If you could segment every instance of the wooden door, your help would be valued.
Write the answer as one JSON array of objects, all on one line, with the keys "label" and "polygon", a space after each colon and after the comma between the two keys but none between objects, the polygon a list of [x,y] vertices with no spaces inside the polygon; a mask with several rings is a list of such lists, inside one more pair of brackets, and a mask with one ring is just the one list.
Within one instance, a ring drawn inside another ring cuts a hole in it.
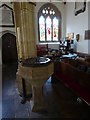
[{"label": "wooden door", "polygon": [[9,62],[7,63],[12,62],[16,62],[18,60],[17,53],[16,41],[16,37],[12,34],[11,33],[7,33],[3,35],[2,38],[2,62],[4,63],[6,63]]}]

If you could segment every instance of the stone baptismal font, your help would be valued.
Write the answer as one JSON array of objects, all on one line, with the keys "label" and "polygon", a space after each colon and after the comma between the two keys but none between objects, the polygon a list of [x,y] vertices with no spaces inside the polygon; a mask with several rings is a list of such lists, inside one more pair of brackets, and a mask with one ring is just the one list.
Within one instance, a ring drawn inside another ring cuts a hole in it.
[{"label": "stone baptismal font", "polygon": [[25,100],[26,94],[26,89],[25,82],[28,82],[30,86],[29,86],[31,90],[30,92],[32,93],[32,98],[30,102],[31,103],[32,111],[33,111],[37,112],[42,110],[46,110],[47,105],[43,95],[42,92],[43,94],[43,86],[45,82],[53,73],[53,64],[50,60],[49,58],[39,57],[35,58],[30,58],[23,60],[23,61],[20,66],[19,66],[17,75],[21,76],[22,83],[23,85],[21,86],[24,86],[23,91],[23,100]]},{"label": "stone baptismal font", "polygon": [[32,94],[32,98],[30,100],[31,107],[33,112],[38,112],[42,111],[47,110],[47,104],[44,98],[43,89],[43,87],[45,83],[52,74],[53,74],[54,68],[53,64],[49,58],[43,57],[37,57],[36,43],[35,40],[35,28],[34,24],[35,22],[34,10],[35,4],[31,2],[17,2],[13,3],[14,12],[15,22],[16,30],[17,42],[18,60],[18,69],[16,74],[16,78],[18,86],[18,89],[23,98],[22,103],[24,103],[28,94]]}]

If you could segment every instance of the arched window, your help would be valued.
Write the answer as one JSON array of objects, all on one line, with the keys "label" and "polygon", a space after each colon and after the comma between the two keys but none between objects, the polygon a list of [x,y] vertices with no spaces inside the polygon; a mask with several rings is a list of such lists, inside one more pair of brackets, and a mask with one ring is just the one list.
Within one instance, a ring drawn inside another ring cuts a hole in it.
[{"label": "arched window", "polygon": [[60,40],[61,36],[61,16],[60,11],[55,7],[57,6],[52,5],[54,4],[48,3],[46,4],[45,4],[39,9],[38,14],[38,29],[39,41],[42,42],[58,42]]}]

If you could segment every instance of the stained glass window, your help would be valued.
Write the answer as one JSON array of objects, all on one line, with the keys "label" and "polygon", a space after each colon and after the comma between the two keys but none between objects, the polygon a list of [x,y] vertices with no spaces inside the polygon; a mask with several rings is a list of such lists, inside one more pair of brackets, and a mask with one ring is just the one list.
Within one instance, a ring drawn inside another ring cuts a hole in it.
[{"label": "stained glass window", "polygon": [[46,19],[46,35],[47,41],[51,41],[51,33],[52,35],[51,31],[52,33],[51,28],[51,18],[48,16]]},{"label": "stained glass window", "polygon": [[38,21],[38,26],[39,30],[38,28],[39,32],[38,31],[39,35],[38,33],[39,36],[39,41],[42,42],[50,42],[55,41],[55,42],[60,40],[61,36],[61,16],[60,12],[57,8],[56,6],[55,6],[51,3],[47,3],[43,5],[39,10],[38,14],[38,18],[39,22]]},{"label": "stained glass window", "polygon": [[58,19],[55,17],[53,20],[53,40],[58,41]]},{"label": "stained glass window", "polygon": [[45,41],[45,18],[42,16],[40,16],[39,21],[39,25],[40,29],[39,27],[40,31],[40,41]]}]

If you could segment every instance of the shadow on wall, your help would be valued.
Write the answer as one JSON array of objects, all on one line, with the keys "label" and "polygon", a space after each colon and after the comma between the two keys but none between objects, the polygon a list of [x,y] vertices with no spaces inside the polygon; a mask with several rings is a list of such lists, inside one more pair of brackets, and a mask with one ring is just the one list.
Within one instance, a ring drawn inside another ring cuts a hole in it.
[{"label": "shadow on wall", "polygon": [[74,40],[74,52],[77,52],[77,40]]}]

